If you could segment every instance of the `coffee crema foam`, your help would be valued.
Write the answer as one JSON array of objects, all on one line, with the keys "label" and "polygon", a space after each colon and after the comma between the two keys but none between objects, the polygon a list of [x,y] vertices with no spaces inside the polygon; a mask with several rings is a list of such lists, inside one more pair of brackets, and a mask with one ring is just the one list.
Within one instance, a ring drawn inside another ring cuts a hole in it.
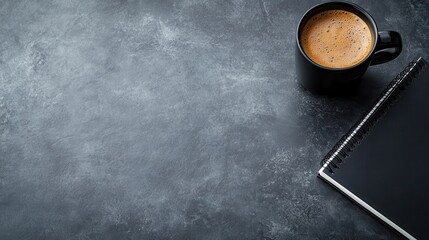
[{"label": "coffee crema foam", "polygon": [[351,12],[344,10],[328,10],[319,13],[310,18],[304,25],[300,38],[301,45],[306,55],[312,60],[318,64],[326,67],[335,68],[343,68],[350,67],[359,63],[369,54],[373,46],[374,42],[369,26],[358,16]]}]

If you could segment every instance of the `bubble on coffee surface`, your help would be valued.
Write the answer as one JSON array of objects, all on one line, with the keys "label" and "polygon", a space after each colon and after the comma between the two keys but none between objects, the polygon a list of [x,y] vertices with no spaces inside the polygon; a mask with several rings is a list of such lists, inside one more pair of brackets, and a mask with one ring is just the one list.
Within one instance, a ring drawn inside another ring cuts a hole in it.
[{"label": "bubble on coffee surface", "polygon": [[352,66],[362,61],[368,55],[371,50],[373,43],[372,35],[368,26],[360,17],[353,13],[345,10],[329,10],[317,14],[309,19],[303,29],[300,38],[301,44],[306,55],[315,62],[323,66],[334,68],[343,68]]}]

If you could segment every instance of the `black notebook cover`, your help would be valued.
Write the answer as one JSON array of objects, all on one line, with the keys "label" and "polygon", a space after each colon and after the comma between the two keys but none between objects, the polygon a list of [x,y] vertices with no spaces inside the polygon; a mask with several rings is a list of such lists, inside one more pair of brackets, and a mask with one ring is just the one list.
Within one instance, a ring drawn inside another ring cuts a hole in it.
[{"label": "black notebook cover", "polygon": [[427,62],[421,58],[411,63],[402,73],[398,75],[381,95],[372,107],[336,145],[327,155],[322,162],[322,167],[319,172],[319,177],[326,181],[358,204],[401,234],[410,239],[429,239],[429,67]]}]

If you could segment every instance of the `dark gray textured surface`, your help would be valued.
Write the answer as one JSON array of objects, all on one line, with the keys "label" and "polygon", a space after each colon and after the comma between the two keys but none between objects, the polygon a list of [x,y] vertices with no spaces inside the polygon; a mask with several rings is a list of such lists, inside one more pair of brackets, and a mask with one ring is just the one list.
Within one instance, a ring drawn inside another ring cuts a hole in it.
[{"label": "dark gray textured surface", "polygon": [[330,98],[312,95],[297,86],[293,58],[295,29],[300,16],[318,1],[94,1],[0,1],[0,239],[393,239],[395,235],[316,177],[319,162],[336,141],[359,117],[377,95],[408,61],[420,54],[428,58],[429,40],[428,3],[415,0],[396,2],[387,1],[357,2],[374,16],[381,30],[396,30],[403,34],[404,51],[394,62],[370,68],[357,94],[347,98]]}]

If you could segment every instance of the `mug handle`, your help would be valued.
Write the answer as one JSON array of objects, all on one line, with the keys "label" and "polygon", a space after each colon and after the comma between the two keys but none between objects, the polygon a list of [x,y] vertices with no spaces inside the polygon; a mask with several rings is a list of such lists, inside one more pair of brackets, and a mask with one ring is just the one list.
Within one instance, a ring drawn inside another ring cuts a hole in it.
[{"label": "mug handle", "polygon": [[392,60],[399,56],[402,50],[402,41],[401,37],[399,33],[394,31],[382,31],[378,32],[378,41],[375,48],[375,52],[372,61],[370,65],[375,65],[384,63]]}]

